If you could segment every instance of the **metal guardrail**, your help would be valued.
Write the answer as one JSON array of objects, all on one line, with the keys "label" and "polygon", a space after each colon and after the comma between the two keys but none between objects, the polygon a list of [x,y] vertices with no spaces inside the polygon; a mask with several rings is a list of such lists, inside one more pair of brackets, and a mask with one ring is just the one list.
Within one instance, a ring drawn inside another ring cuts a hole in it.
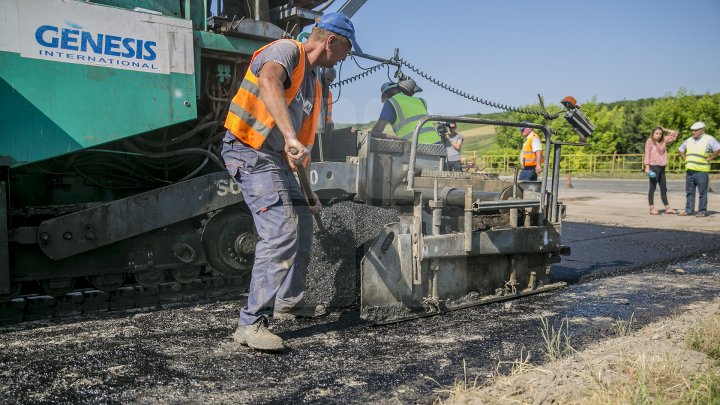
[{"label": "metal guardrail", "polygon": [[[599,154],[595,155],[581,154],[576,155],[563,154],[561,172],[566,173],[586,173],[590,174],[601,173],[638,173],[643,171],[643,154]],[[511,175],[519,158],[519,152],[514,154],[492,155],[484,155],[476,152],[462,153],[462,157],[465,163],[465,168],[469,171],[485,171]],[[677,154],[668,154],[668,164],[665,172],[674,173],[683,173],[685,169],[685,164]],[[711,173],[720,173],[720,159],[711,163]]]}]

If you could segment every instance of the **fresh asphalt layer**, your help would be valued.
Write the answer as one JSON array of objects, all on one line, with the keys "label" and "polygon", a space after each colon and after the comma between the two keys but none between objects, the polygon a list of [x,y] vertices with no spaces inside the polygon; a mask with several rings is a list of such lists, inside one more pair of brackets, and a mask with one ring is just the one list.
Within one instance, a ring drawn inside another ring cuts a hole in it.
[{"label": "fresh asphalt layer", "polygon": [[[719,215],[701,219],[665,215],[649,218],[642,184],[591,183],[586,189],[579,180],[573,180],[575,188],[560,191],[569,208],[563,231],[563,243],[572,248],[572,255],[552,267],[553,278],[570,282],[567,288],[510,302],[487,305],[433,317],[381,327],[372,326],[360,320],[356,309],[337,310],[322,319],[276,323],[273,329],[286,341],[287,349],[281,354],[257,353],[230,340],[243,300],[220,301],[142,311],[94,313],[88,316],[23,323],[0,328],[0,403],[319,403],[432,403],[440,394],[437,390],[465,377],[483,383],[493,371],[507,369],[507,363],[531,353],[532,362],[543,362],[542,319],[546,319],[556,328],[567,319],[571,344],[577,349],[612,334],[613,321],[633,317],[640,326],[693,304],[715,298],[720,284],[720,237],[712,226]],[[336,280],[336,293],[353,286]]]}]

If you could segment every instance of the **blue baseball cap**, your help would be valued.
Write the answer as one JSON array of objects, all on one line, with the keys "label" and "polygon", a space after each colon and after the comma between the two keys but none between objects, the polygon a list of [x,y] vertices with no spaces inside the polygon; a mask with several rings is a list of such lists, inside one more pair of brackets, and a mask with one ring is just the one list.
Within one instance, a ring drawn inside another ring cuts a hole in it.
[{"label": "blue baseball cap", "polygon": [[321,28],[348,38],[351,42],[354,53],[362,53],[361,49],[357,43],[355,37],[355,32],[353,24],[345,14],[338,12],[332,13],[325,14],[316,22],[315,27]]},{"label": "blue baseball cap", "polygon": [[[522,133],[523,131],[524,133],[525,127],[519,127],[519,131]],[[529,124],[530,122],[526,120],[521,123],[525,124]]]}]

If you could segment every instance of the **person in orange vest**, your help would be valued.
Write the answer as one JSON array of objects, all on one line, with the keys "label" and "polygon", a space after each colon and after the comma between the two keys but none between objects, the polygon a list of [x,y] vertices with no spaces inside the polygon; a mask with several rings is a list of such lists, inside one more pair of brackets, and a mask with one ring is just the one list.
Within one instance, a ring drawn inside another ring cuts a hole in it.
[{"label": "person in orange vest", "polygon": [[532,128],[521,127],[520,130],[525,138],[520,155],[520,162],[522,169],[519,174],[518,180],[525,180],[534,181],[538,179],[538,174],[542,173],[542,165],[544,161],[542,150],[542,143],[538,134],[534,132]]},{"label": "person in orange vest", "polygon": [[355,40],[355,30],[349,18],[341,13],[329,13],[318,19],[306,43],[282,38],[255,51],[246,75],[230,105],[225,124],[227,129],[222,154],[229,173],[239,185],[258,234],[247,303],[240,312],[239,325],[232,338],[239,343],[261,351],[281,351],[284,347],[283,339],[268,330],[270,318],[291,319],[318,315],[317,308],[304,300],[305,283],[313,235],[313,215],[322,208],[315,194],[315,206],[309,206],[293,173],[297,165],[303,164],[309,172],[310,149],[314,141],[322,100],[321,86],[313,70],[318,66],[330,68],[347,56],[352,49],[361,52]]}]

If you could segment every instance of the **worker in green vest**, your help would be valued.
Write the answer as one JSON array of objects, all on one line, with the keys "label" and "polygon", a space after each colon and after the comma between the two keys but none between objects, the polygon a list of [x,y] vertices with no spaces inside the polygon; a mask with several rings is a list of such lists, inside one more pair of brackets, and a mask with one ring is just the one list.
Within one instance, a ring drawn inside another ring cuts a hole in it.
[{"label": "worker in green vest", "polygon": [[[378,138],[411,140],[412,135],[419,121],[429,115],[425,100],[413,95],[423,90],[411,79],[407,78],[397,83],[389,81],[381,86],[381,99],[383,106],[377,122],[371,130],[371,135]],[[439,142],[439,137],[432,124],[429,122],[424,125],[419,134],[418,143],[434,144]],[[389,122],[392,126],[396,136],[391,136],[384,134],[384,129]]]},{"label": "worker in green vest", "polygon": [[693,215],[695,204],[695,189],[697,189],[699,196],[699,204],[698,209],[695,213],[696,217],[702,218],[707,216],[707,193],[709,181],[709,173],[711,166],[710,162],[720,154],[720,143],[713,137],[705,133],[705,124],[702,122],[696,122],[690,128],[692,132],[692,136],[684,141],[682,145],[678,148],[679,154],[686,163],[686,206],[685,211],[679,212],[679,215]]}]

